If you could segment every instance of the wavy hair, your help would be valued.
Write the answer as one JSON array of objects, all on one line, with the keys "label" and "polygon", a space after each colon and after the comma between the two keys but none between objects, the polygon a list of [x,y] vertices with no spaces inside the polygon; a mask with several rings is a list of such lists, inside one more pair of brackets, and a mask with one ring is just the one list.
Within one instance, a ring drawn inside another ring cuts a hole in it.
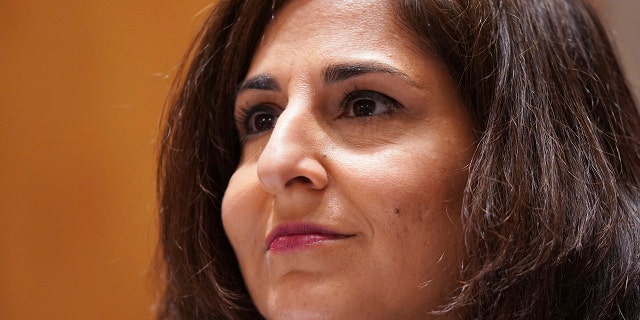
[{"label": "wavy hair", "polygon": [[[439,58],[447,66],[470,112],[477,135],[477,148],[471,163],[461,212],[466,250],[460,277],[462,285],[441,312],[463,308],[468,319],[640,319],[640,116],[606,33],[590,6],[583,0],[392,0],[396,20],[423,50]],[[232,115],[237,84],[243,80],[264,29],[286,2],[282,0],[220,0],[202,27],[174,85],[165,116],[158,165],[158,188],[160,223],[160,259],[164,276],[164,292],[159,304],[158,319],[261,319],[249,296],[232,249],[222,227],[220,210],[223,194],[240,157],[240,146]]]}]

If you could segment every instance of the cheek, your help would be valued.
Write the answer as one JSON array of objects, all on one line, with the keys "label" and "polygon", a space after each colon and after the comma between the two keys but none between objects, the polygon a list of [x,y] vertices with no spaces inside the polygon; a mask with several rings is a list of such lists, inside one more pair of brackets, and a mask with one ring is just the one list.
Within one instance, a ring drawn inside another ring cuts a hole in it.
[{"label": "cheek", "polygon": [[460,220],[460,201],[466,178],[463,165],[448,166],[452,163],[427,154],[402,152],[386,153],[379,158],[369,156],[342,166],[341,172],[349,177],[339,186],[346,202],[345,211],[357,216],[358,225],[366,226],[367,252],[366,258],[358,268],[358,273],[364,275],[378,283],[371,291],[376,292],[380,301],[389,301],[391,305],[411,306],[428,310],[445,302],[445,297],[457,287],[463,247]]},{"label": "cheek", "polygon": [[[353,196],[354,205],[359,206],[364,217],[377,235],[385,237],[383,245],[388,245],[391,251],[395,246],[415,250],[429,248],[436,255],[461,249],[458,245],[461,234],[460,216],[462,196],[467,177],[466,172],[459,168],[453,169],[446,163],[432,157],[425,157],[420,160],[416,158],[403,160],[407,167],[392,169],[380,179],[366,179],[364,183],[369,187],[367,192]],[[350,189],[361,190],[365,188],[352,185]],[[414,257],[413,253],[403,252],[408,257]]]},{"label": "cheek", "polygon": [[[458,255],[462,250],[460,216],[462,195],[468,175],[465,169],[467,159],[440,156],[432,149],[423,148],[421,152],[405,150],[394,152],[379,153],[374,156],[361,157],[352,161],[344,161],[340,171],[350,178],[342,180],[341,193],[348,202],[346,211],[359,212],[360,224],[367,226],[377,248],[382,248],[387,256],[381,255],[381,263],[393,262],[384,259],[399,261],[413,259],[416,266],[429,261],[437,260],[444,254],[451,263],[457,264]],[[396,259],[388,259],[388,255],[392,255]],[[421,259],[419,264],[415,259]],[[421,258],[419,252],[423,252]]]},{"label": "cheek", "polygon": [[260,227],[266,225],[260,221],[266,217],[261,213],[265,195],[255,173],[255,166],[242,166],[233,174],[223,198],[221,211],[223,226],[226,234],[241,264],[250,263],[247,260],[257,248],[261,248],[261,244],[264,240],[261,236],[264,232]]},{"label": "cheek", "polygon": [[366,211],[403,215],[403,213],[419,211],[427,212],[448,206],[460,200],[467,180],[466,159],[452,157],[448,155],[440,155],[432,149],[426,149],[422,146],[422,151],[418,153],[418,149],[401,149],[394,151],[380,152],[373,155],[339,155],[339,166],[336,171],[336,175],[350,177],[346,179],[335,178],[341,191],[355,206],[370,209]]}]

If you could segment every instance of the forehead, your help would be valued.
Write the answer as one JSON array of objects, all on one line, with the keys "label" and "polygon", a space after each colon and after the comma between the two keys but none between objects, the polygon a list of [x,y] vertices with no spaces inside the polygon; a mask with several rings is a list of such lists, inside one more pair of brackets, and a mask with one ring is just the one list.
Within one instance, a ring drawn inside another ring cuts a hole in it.
[{"label": "forehead", "polygon": [[320,27],[328,28],[339,27],[334,24],[348,24],[353,28],[357,28],[361,25],[367,24],[372,25],[378,24],[382,22],[381,20],[371,21],[362,20],[369,17],[386,18],[390,18],[390,3],[386,0],[292,0],[287,2],[283,8],[274,14],[274,22],[271,27],[277,26],[287,22],[293,23],[292,27],[300,27],[303,25],[295,25],[299,22],[304,22],[304,26],[307,26],[311,28]]},{"label": "forehead", "polygon": [[368,55],[378,56],[389,49],[410,45],[412,41],[408,37],[407,33],[400,30],[387,0],[370,0],[366,1],[358,0],[295,0],[290,2],[283,8],[275,14],[275,19],[268,25],[254,58],[254,61],[275,55],[280,59],[285,59],[296,55],[307,56],[314,59],[323,58],[329,59],[337,55],[344,59],[356,55],[361,59],[366,59]]}]

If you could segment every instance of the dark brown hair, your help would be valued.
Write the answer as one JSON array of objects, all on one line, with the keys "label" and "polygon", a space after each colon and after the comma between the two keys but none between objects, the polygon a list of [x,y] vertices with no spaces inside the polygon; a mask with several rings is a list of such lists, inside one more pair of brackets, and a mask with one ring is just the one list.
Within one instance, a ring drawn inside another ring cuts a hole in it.
[{"label": "dark brown hair", "polygon": [[[393,0],[397,20],[423,49],[445,62],[472,116],[477,134],[477,145],[465,191],[462,215],[466,251],[459,290],[442,312],[463,308],[468,319],[640,319],[640,116],[602,26],[588,4],[580,0],[424,0]],[[245,287],[232,249],[223,231],[220,212],[221,200],[241,153],[232,113],[237,85],[242,81],[264,29],[285,1],[245,0],[220,0],[201,30],[169,102],[158,166],[161,256],[164,265],[165,289],[160,305],[158,319],[260,319]]]}]

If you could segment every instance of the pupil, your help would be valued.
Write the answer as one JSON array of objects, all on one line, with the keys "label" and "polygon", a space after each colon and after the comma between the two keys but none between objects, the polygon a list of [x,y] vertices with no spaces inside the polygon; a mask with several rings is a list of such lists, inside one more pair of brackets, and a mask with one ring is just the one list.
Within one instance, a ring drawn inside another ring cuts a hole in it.
[{"label": "pupil", "polygon": [[359,117],[364,116],[369,116],[373,115],[375,111],[376,105],[375,101],[369,100],[359,100],[354,103],[354,115]]},{"label": "pupil", "polygon": [[254,122],[255,128],[258,132],[272,129],[273,119],[273,115],[265,113],[260,114],[256,115]]}]

